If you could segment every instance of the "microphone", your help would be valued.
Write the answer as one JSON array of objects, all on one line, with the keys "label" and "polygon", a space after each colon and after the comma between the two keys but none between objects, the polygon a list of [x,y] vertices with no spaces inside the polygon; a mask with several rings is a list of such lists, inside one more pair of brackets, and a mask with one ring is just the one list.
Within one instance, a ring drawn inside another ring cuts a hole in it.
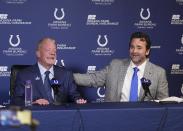
[{"label": "microphone", "polygon": [[[143,88],[145,92],[144,97],[148,95],[149,93],[149,95],[152,99],[154,102],[154,98],[153,98],[149,89],[150,84],[151,86],[151,81],[150,80],[143,77],[142,79],[141,77],[141,83]],[[144,99],[144,98],[143,97],[143,99]]]},{"label": "microphone", "polygon": [[61,85],[57,79],[56,78],[52,78],[50,81],[50,84],[54,92],[54,95],[57,95],[59,91],[59,88]]}]

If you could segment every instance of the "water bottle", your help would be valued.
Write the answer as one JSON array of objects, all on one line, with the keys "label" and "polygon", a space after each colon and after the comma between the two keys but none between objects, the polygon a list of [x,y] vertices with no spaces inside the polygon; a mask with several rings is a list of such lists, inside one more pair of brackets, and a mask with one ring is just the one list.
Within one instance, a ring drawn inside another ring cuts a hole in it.
[{"label": "water bottle", "polygon": [[32,85],[31,80],[27,80],[25,84],[25,106],[32,106]]}]

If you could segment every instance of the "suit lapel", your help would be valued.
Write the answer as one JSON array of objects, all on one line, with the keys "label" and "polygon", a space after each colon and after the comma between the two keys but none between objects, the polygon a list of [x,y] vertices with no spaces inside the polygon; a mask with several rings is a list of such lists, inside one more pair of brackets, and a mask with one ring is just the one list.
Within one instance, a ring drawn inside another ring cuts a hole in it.
[{"label": "suit lapel", "polygon": [[33,88],[37,88],[34,90],[37,90],[41,95],[42,96],[44,97],[42,98],[47,98],[47,94],[45,89],[43,83],[39,68],[37,64],[36,63],[33,67],[32,72],[36,75],[34,76],[35,78],[34,77],[35,83],[35,87]]},{"label": "suit lapel", "polygon": [[63,68],[59,68],[56,66],[53,67],[54,71],[54,78],[60,81],[59,82],[59,83],[63,83],[61,81],[65,79],[62,77],[66,76],[64,74],[64,70],[61,69]]}]

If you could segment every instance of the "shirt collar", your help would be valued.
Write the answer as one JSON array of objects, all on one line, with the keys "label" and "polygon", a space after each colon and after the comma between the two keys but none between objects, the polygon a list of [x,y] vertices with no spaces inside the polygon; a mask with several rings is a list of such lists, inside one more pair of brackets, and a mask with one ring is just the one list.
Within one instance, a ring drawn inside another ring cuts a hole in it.
[{"label": "shirt collar", "polygon": [[144,71],[146,64],[148,60],[145,60],[141,65],[137,66],[131,61],[130,63],[130,67],[133,69],[135,67],[137,67],[140,71]]},{"label": "shirt collar", "polygon": [[[41,74],[41,76],[46,75],[44,73],[48,70],[44,67],[38,62],[38,66]],[[49,70],[52,75],[54,74],[53,67],[53,65]]]}]

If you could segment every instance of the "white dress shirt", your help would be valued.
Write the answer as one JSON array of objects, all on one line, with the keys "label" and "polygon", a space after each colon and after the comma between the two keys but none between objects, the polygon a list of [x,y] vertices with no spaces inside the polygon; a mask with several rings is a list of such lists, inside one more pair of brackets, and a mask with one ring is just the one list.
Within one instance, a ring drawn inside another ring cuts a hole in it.
[{"label": "white dress shirt", "polygon": [[123,85],[121,96],[121,100],[119,101],[124,102],[130,101],[129,100],[130,94],[131,82],[134,71],[134,69],[132,68],[136,67],[140,70],[137,72],[138,80],[138,96],[139,96],[141,85],[141,81],[139,80],[143,77],[144,73],[145,66],[147,62],[147,60],[139,66],[137,66],[131,61],[129,66],[127,70],[127,73],[126,73]]}]

